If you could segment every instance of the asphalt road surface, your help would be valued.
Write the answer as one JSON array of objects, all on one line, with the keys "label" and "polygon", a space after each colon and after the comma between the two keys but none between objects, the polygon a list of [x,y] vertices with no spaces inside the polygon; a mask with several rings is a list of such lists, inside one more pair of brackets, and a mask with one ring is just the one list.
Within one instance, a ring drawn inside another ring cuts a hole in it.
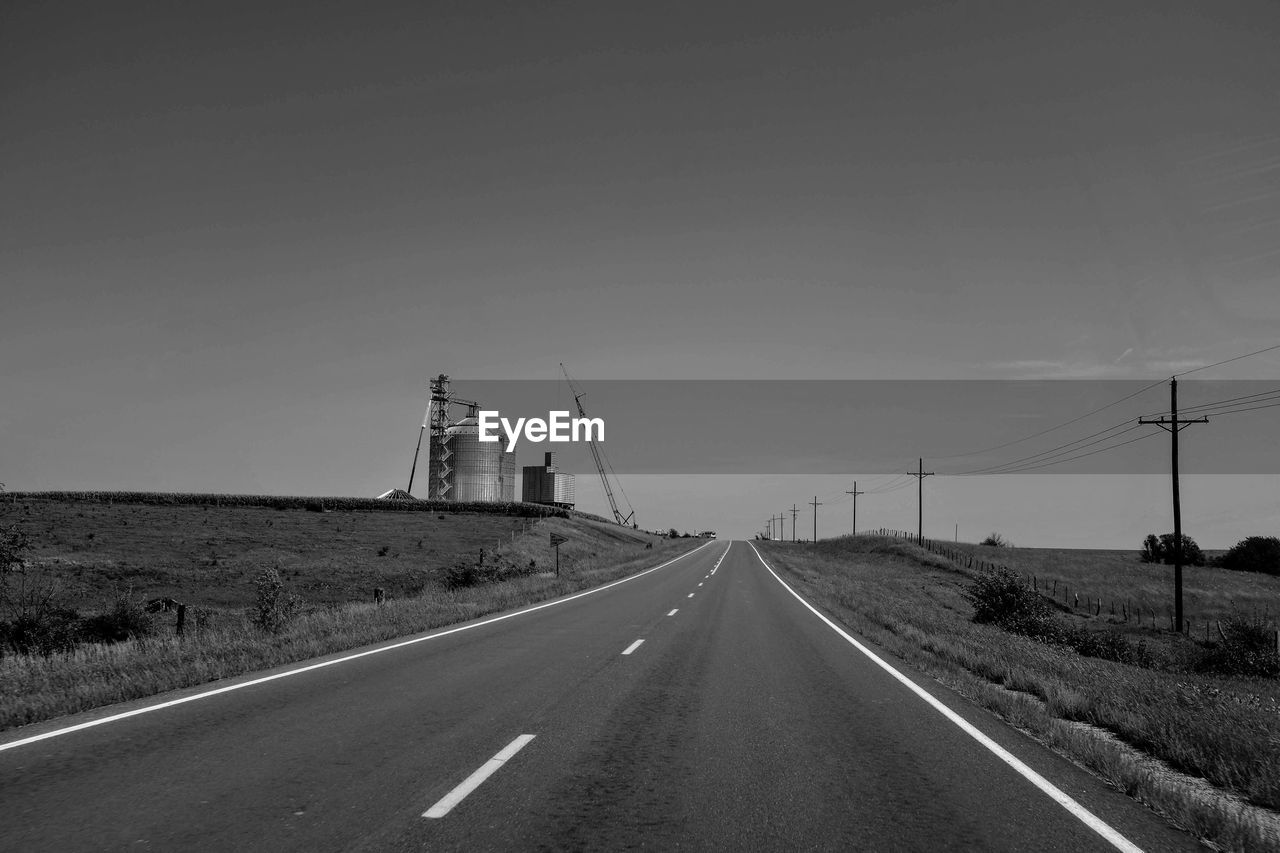
[{"label": "asphalt road surface", "polygon": [[[748,543],[720,541],[633,579],[499,619],[478,620],[461,630],[438,631],[361,656],[333,655],[319,668],[290,667],[29,727],[0,736],[0,851],[190,850],[924,850],[1190,850],[1198,844],[1117,791],[889,657],[880,665],[807,607],[776,578]],[[189,700],[122,717],[172,699]]]}]

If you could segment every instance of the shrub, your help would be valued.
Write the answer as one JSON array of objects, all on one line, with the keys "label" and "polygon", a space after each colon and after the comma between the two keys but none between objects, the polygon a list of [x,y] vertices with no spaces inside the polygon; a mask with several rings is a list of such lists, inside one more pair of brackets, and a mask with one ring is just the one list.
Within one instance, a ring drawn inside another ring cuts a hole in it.
[{"label": "shrub", "polygon": [[13,525],[0,531],[0,615],[6,619],[0,622],[0,645],[20,654],[36,653],[48,656],[54,653],[73,649],[79,642],[79,617],[75,610],[67,607],[60,583],[46,568],[28,564],[26,555],[30,548],[30,540],[24,531]]},{"label": "shrub", "polygon": [[156,632],[156,624],[154,618],[147,610],[142,601],[132,596],[132,590],[118,591],[109,608],[103,612],[86,617],[82,623],[82,635],[85,640],[92,642],[119,642],[132,638],[150,636]]},{"label": "shrub", "polygon": [[55,653],[71,651],[80,643],[80,623],[78,614],[75,610],[63,608],[52,608],[36,614],[22,615],[8,623],[0,623],[0,644],[19,654],[39,654],[47,657]]},{"label": "shrub", "polygon": [[1280,538],[1274,537],[1251,536],[1237,543],[1216,561],[1217,565],[1232,570],[1257,572],[1269,574],[1280,574]]},{"label": "shrub", "polygon": [[973,621],[980,623],[990,623],[1014,632],[1035,635],[1043,631],[1043,624],[1050,612],[1050,605],[1045,599],[1028,587],[1018,575],[1003,568],[981,573],[964,592],[965,597],[974,607]]},{"label": "shrub", "polygon": [[499,567],[493,564],[486,566],[469,563],[458,563],[441,569],[441,581],[446,588],[450,590],[495,582],[499,580]]},{"label": "shrub", "polygon": [[1276,653],[1274,631],[1269,625],[1254,623],[1239,617],[1231,617],[1219,623],[1219,642],[1213,644],[1195,666],[1196,671],[1231,675],[1280,677],[1280,657]]},{"label": "shrub", "polygon": [[[1158,537],[1154,534],[1149,534],[1145,537],[1140,555],[1142,562],[1172,564],[1174,560],[1174,533],[1162,534]],[[1182,534],[1182,549],[1183,565],[1200,566],[1205,565],[1205,556],[1196,542],[1186,534]]]},{"label": "shrub", "polygon": [[1003,537],[999,532],[993,532],[978,544],[985,546],[1000,547],[1010,547],[1009,541]]},{"label": "shrub", "polygon": [[255,580],[256,592],[255,608],[251,611],[251,621],[262,630],[272,633],[280,633],[303,609],[303,600],[298,596],[285,590],[283,581],[277,569],[272,568],[262,571]]}]

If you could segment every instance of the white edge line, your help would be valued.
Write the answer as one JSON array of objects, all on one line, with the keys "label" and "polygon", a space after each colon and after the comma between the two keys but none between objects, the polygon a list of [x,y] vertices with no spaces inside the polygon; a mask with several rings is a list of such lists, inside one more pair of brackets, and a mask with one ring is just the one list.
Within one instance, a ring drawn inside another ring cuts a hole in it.
[{"label": "white edge line", "polygon": [[678,614],[678,608],[677,609],[673,609],[666,615],[670,616],[674,616],[677,612]]},{"label": "white edge line", "polygon": [[230,685],[92,720],[6,743],[0,744],[0,752],[59,736],[241,689],[412,645],[463,631],[470,630],[572,601],[636,579],[670,565],[701,550],[715,541],[711,541],[659,565],[605,585],[470,624],[452,628],[345,656]]},{"label": "white edge line", "polygon": [[620,654],[625,655],[630,655],[644,643],[644,639],[637,639]]},{"label": "white edge line", "polygon": [[960,729],[1007,764],[1079,820],[1119,850],[1129,853],[1143,853],[1142,849],[1134,844],[1105,822],[994,741],[877,655],[819,611],[795,591],[770,567],[752,543],[748,543],[762,564],[786,590],[810,611],[859,651],[918,696]]},{"label": "white edge line", "polygon": [[442,818],[532,740],[536,737],[532,734],[522,734],[484,764],[424,813],[422,817],[432,819]]}]

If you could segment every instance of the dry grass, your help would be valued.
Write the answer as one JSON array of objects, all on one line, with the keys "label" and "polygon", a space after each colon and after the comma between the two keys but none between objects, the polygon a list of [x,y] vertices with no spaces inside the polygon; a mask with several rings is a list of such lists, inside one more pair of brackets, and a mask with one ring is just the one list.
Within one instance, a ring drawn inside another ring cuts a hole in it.
[{"label": "dry grass", "polygon": [[[1142,563],[1137,550],[1127,551],[1082,549],[996,548],[962,544],[939,543],[990,562],[997,562],[1018,571],[1036,576],[1042,590],[1057,580],[1060,601],[1063,588],[1095,600],[1101,597],[1107,611],[1111,602],[1129,602],[1142,606],[1147,613],[1154,611],[1167,624],[1167,613],[1173,601],[1173,567],[1167,565]],[[1280,576],[1241,572],[1204,566],[1184,568],[1184,614],[1196,626],[1234,614],[1272,619],[1280,615]]]},{"label": "dry grass", "polygon": [[[444,519],[401,513],[311,513],[242,508],[83,507],[82,517],[72,505],[69,515],[50,512],[28,527],[37,539],[48,536],[36,558],[68,579],[78,579],[81,599],[90,601],[110,585],[127,584],[143,596],[179,593],[187,602],[217,602],[191,609],[185,637],[174,636],[171,614],[159,614],[166,621],[159,634],[109,645],[91,644],[51,657],[8,655],[0,659],[0,729],[12,727],[417,633],[599,585],[664,561],[702,544],[702,539],[669,540],[614,525],[581,518],[539,520],[522,533],[520,519],[462,514]],[[288,589],[309,598],[307,610],[276,636],[254,628],[247,609],[254,595],[253,576],[281,559]],[[477,559],[480,546],[486,548],[486,561],[526,568],[533,559],[534,573],[508,573],[503,581],[448,591],[440,582],[436,562]],[[193,539],[192,528],[219,543],[230,567],[186,566],[182,543]],[[73,551],[84,561],[77,567],[63,562],[66,541],[76,541],[124,519],[132,534],[93,536],[97,551]],[[547,535],[554,531],[570,539],[561,548],[561,577],[548,574],[554,565]],[[385,605],[369,603],[369,590],[377,584],[389,590]],[[338,600],[318,603],[308,595],[319,588]],[[416,562],[418,538],[433,559]],[[388,557],[377,557],[377,549],[390,542]],[[180,557],[166,557],[166,541]],[[498,529],[507,532],[501,544],[493,535]],[[337,556],[324,552],[322,542],[337,550]],[[391,583],[407,571],[411,580]],[[355,564],[341,568],[343,554]]]},{"label": "dry grass", "polygon": [[177,506],[24,500],[15,503],[0,500],[0,527],[16,523],[29,533],[34,546],[33,561],[58,575],[70,607],[96,609],[119,588],[130,587],[142,598],[169,597],[195,605],[215,607],[248,607],[254,596],[253,579],[265,568],[277,567],[296,592],[315,605],[370,600],[373,588],[382,587],[392,596],[414,595],[424,590],[440,567],[462,558],[475,559],[481,548],[491,551],[500,543],[554,521],[471,513],[453,513],[278,510],[264,507]]},{"label": "dry grass", "polygon": [[[805,592],[846,625],[1084,763],[1197,834],[1232,850],[1275,850],[1280,841],[1274,809],[1280,808],[1280,685],[1276,681],[1164,673],[1093,658],[971,622],[972,609],[961,593],[973,574],[946,559],[903,542],[868,537],[848,538],[804,546],[765,543],[761,551]],[[1232,797],[1198,797],[1127,755],[1148,755],[1184,774],[1203,777]],[[1115,736],[1116,742],[1088,737],[1082,723]]]}]

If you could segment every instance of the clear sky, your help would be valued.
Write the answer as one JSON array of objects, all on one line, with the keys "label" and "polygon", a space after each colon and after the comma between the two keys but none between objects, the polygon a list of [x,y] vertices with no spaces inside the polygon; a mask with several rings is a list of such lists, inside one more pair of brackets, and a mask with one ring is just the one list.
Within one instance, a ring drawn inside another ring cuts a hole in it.
[{"label": "clear sky", "polygon": [[[9,0],[0,11],[0,475],[9,489],[102,488],[373,495],[405,481],[430,374],[464,379],[556,379],[561,361],[580,379],[1154,379],[1280,342],[1280,8],[1271,2],[1063,2],[597,3],[43,3]],[[1170,525],[1166,494],[1153,486],[1025,474],[991,486],[931,477],[934,535],[999,528],[1023,544],[1060,544],[1065,521],[1094,544],[1123,546]],[[806,481],[759,481],[672,477],[630,486],[641,523],[751,535],[771,512],[843,490]],[[1238,531],[1280,533],[1280,488],[1274,478],[1205,481],[1186,525],[1207,546],[1231,545]],[[1196,376],[1280,381],[1275,351]],[[585,470],[578,481],[588,509],[603,509]],[[1066,442],[1092,431],[1083,423],[1048,438]],[[1275,425],[1280,408],[1239,415]],[[910,505],[877,521],[914,522]]]}]

